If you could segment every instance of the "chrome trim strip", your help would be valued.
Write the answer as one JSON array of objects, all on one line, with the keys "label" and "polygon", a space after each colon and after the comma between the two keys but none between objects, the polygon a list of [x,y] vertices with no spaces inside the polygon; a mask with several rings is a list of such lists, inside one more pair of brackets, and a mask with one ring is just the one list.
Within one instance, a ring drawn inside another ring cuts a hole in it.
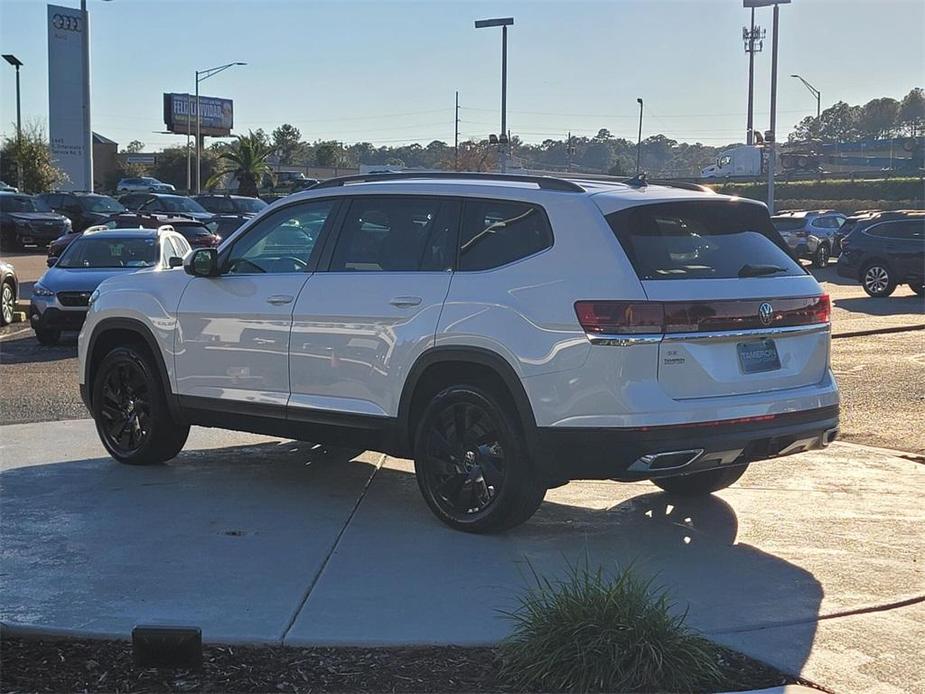
[{"label": "chrome trim strip", "polygon": [[630,346],[638,344],[654,344],[665,342],[712,341],[742,338],[752,338],[812,334],[831,331],[830,323],[805,325],[777,327],[731,331],[675,333],[661,334],[586,334],[589,341],[594,345],[615,346]]},{"label": "chrome trim strip", "polygon": [[668,342],[726,340],[732,338],[745,338],[783,336],[789,336],[805,334],[812,334],[831,331],[831,327],[829,323],[805,325],[763,328],[734,331],[719,331],[711,333],[669,333],[664,336],[663,341]]}]

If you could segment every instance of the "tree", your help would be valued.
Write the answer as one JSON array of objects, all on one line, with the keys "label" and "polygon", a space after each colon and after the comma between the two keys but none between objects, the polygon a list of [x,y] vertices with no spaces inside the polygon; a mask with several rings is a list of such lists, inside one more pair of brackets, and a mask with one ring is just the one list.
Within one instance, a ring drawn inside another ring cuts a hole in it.
[{"label": "tree", "polygon": [[54,165],[44,129],[37,122],[23,126],[21,142],[19,143],[15,134],[4,139],[0,153],[0,179],[10,182],[18,182],[18,171],[17,162],[21,162],[22,170],[22,192],[31,193],[43,192],[53,188],[57,184],[67,180],[66,175]]},{"label": "tree", "polygon": [[292,164],[293,158],[300,147],[301,141],[301,134],[299,129],[287,123],[276,128],[272,133],[272,140],[282,164]]},{"label": "tree", "polygon": [[316,166],[320,167],[335,168],[341,165],[343,152],[342,148],[340,143],[335,141],[320,142],[316,147],[314,157]]},{"label": "tree", "polygon": [[[151,168],[151,175],[160,180],[172,184],[179,190],[185,190],[187,183],[188,161],[190,165],[191,179],[195,183],[195,170],[196,164],[195,151],[191,152],[192,156],[188,159],[188,151],[185,145],[174,147],[169,147],[157,154],[156,162]],[[202,180],[207,181],[213,174],[216,168],[218,155],[216,148],[210,147],[201,151],[201,172]]]},{"label": "tree", "polygon": [[896,132],[900,106],[897,100],[887,97],[871,100],[861,108],[857,126],[860,135],[865,138],[876,139],[881,139],[892,136]]},{"label": "tree", "polygon": [[144,143],[138,140],[132,140],[125,148],[123,151],[127,153],[138,153],[143,151],[145,146]]},{"label": "tree", "polygon": [[851,106],[842,101],[840,101],[823,111],[818,119],[811,117],[804,118],[795,128],[794,132],[789,136],[790,141],[795,142],[814,140],[820,140],[824,142],[835,142],[850,141],[856,139],[858,135],[858,122],[860,118],[861,108],[857,106]]},{"label": "tree", "polygon": [[898,117],[898,122],[904,132],[913,137],[915,137],[920,134],[925,130],[925,91],[921,88],[914,88],[904,97],[900,105]]},{"label": "tree", "polygon": [[211,188],[217,186],[225,176],[230,175],[239,182],[238,194],[257,198],[260,183],[264,176],[272,173],[267,159],[276,151],[262,132],[249,131],[248,135],[237,135],[234,142],[225,145],[218,157],[220,161],[218,169],[208,180],[207,187]]}]

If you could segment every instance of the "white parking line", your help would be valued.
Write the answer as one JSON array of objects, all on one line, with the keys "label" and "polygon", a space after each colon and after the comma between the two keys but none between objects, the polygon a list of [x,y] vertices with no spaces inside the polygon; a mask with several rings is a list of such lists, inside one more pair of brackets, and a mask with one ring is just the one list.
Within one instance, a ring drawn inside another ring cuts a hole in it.
[{"label": "white parking line", "polygon": [[0,336],[0,342],[5,341],[10,338],[11,338],[31,330],[31,327],[27,325],[21,329],[14,332],[11,332]]}]

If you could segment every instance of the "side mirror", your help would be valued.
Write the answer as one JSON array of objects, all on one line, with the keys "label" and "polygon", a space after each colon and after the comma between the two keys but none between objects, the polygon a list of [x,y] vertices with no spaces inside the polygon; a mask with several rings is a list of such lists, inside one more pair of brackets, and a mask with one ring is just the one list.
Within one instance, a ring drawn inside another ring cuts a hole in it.
[{"label": "side mirror", "polygon": [[177,256],[171,256],[168,260],[168,264],[170,268],[175,268],[183,266],[183,259]]},{"label": "side mirror", "polygon": [[58,260],[58,257],[47,257],[46,261],[47,267],[51,268],[51,267],[55,266]]},{"label": "side mirror", "polygon": [[187,256],[183,264],[184,269],[186,273],[195,277],[213,277],[218,276],[218,254],[216,249],[212,248],[202,248],[195,250]]}]

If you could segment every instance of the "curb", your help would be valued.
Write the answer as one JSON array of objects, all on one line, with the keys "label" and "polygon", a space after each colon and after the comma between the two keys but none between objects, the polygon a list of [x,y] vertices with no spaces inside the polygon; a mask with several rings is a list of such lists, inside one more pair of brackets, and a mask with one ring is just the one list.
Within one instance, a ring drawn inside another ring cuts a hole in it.
[{"label": "curb", "polygon": [[835,334],[832,334],[831,339],[835,339],[855,337],[875,335],[908,332],[925,330],[925,324],[920,325],[904,326],[896,326],[884,328],[880,328],[847,332]]}]

